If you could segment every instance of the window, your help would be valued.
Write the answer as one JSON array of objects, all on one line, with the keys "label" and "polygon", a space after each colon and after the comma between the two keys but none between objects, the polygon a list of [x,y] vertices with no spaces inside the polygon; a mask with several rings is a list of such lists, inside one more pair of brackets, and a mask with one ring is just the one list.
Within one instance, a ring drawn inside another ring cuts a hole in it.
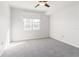
[{"label": "window", "polygon": [[33,19],[33,30],[39,30],[40,28],[40,20],[38,19]]},{"label": "window", "polygon": [[25,18],[24,21],[24,30],[28,31],[35,30],[40,30],[40,19],[29,19]]}]

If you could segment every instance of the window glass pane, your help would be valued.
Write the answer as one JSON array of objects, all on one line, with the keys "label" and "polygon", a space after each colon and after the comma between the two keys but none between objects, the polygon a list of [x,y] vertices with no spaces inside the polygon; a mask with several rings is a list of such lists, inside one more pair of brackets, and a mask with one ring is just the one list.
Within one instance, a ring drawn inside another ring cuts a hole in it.
[{"label": "window glass pane", "polygon": [[28,19],[24,19],[24,30],[28,30],[26,31],[31,30],[31,26],[30,28],[31,24],[30,26],[30,20]]},{"label": "window glass pane", "polygon": [[22,21],[24,21],[24,30],[28,31],[31,30],[40,30],[40,19],[28,19],[26,18]]},{"label": "window glass pane", "polygon": [[33,30],[40,30],[40,19],[33,19]]},{"label": "window glass pane", "polygon": [[33,22],[40,22],[40,19],[33,19]]}]

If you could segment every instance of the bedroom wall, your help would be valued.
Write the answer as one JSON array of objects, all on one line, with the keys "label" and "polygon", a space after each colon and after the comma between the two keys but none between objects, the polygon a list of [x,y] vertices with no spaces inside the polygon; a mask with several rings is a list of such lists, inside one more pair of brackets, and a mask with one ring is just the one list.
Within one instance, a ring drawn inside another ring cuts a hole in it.
[{"label": "bedroom wall", "polygon": [[0,56],[3,51],[5,47],[7,38],[7,35],[9,27],[10,23],[9,25],[10,19],[10,11],[9,6],[7,2],[1,2],[0,0]]},{"label": "bedroom wall", "polygon": [[52,14],[51,17],[51,22],[50,20],[51,24],[50,31],[50,35],[51,37],[56,39],[57,40],[61,41],[74,46],[79,48],[79,2],[58,2],[56,3],[55,4],[53,10],[54,11],[50,14]]},{"label": "bedroom wall", "polygon": [[[27,10],[28,9],[25,10],[17,8],[11,8],[11,26],[12,24],[11,29],[11,41],[19,41],[24,40],[33,39],[40,38],[49,37],[49,23],[50,19],[49,21],[49,16],[46,15],[42,12],[35,11]],[[24,31],[24,25],[23,20],[25,17],[28,18],[40,19],[41,23],[40,21],[40,30],[38,31],[36,30],[35,32],[34,30],[30,31]]]}]

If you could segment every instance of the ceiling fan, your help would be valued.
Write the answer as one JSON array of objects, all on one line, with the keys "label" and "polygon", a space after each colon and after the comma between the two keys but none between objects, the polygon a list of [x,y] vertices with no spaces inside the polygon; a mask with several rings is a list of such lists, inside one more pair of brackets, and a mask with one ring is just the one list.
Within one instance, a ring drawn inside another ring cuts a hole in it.
[{"label": "ceiling fan", "polygon": [[50,5],[48,5],[48,1],[38,1],[38,3],[35,7],[35,8],[41,5],[43,6],[50,7]]}]

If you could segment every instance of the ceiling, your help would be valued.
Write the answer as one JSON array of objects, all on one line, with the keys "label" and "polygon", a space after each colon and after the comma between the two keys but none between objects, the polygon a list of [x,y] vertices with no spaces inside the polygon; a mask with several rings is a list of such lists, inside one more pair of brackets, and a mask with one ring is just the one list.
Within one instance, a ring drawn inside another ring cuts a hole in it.
[{"label": "ceiling", "polygon": [[40,12],[44,12],[48,15],[52,14],[50,13],[55,11],[57,11],[55,12],[59,11],[60,8],[65,9],[65,8],[70,6],[79,5],[79,2],[77,1],[48,1],[48,4],[51,6],[48,8],[44,6],[40,6],[36,8],[34,8],[37,4],[38,1],[10,1],[8,2],[11,7],[13,7],[18,8],[31,10],[34,11],[32,10]]},{"label": "ceiling", "polygon": [[25,9],[38,11],[39,12],[47,12],[52,6],[53,8],[53,4],[54,2],[53,1],[49,1],[48,3],[51,7],[48,8],[44,6],[40,6],[36,8],[34,8],[37,4],[39,2],[35,1],[14,1],[10,2],[9,0],[9,5],[12,7]]}]

